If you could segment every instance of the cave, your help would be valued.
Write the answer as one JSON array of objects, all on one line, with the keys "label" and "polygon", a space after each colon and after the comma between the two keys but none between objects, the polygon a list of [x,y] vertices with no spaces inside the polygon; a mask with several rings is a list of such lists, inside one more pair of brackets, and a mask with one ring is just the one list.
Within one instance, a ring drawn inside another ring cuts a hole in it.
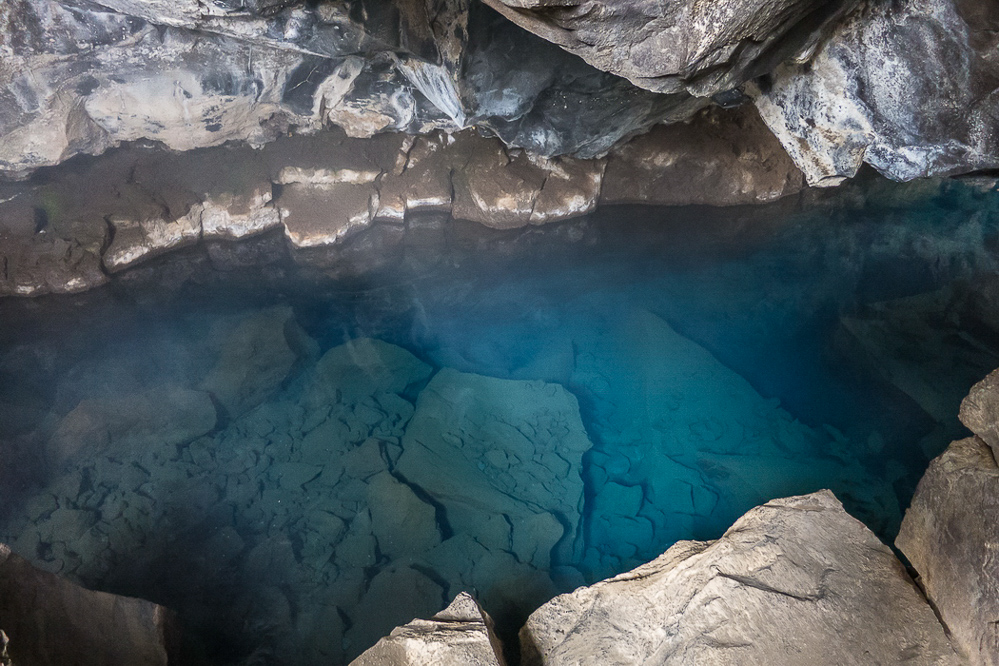
[{"label": "cave", "polygon": [[999,663],[999,575],[992,562],[999,494],[999,132],[999,8],[962,0],[726,0],[718,3],[509,0],[19,0],[0,12],[0,526],[0,664],[380,665]]}]

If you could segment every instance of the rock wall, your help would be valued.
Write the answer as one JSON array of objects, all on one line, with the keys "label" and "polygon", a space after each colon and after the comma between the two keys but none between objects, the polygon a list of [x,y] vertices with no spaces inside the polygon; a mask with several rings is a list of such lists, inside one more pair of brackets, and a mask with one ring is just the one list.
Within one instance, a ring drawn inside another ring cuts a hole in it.
[{"label": "rock wall", "polygon": [[340,248],[360,232],[384,233],[387,244],[397,243],[417,215],[444,214],[501,230],[561,221],[592,211],[598,204],[634,202],[677,205],[700,203],[731,205],[770,201],[799,191],[804,185],[802,176],[751,108],[746,108],[734,126],[710,112],[686,124],[634,138],[602,159],[544,158],[468,132],[413,137],[386,133],[370,139],[356,139],[332,130],[314,136],[283,138],[260,150],[231,146],[175,154],[139,147],[120,150],[75,168],[71,164],[48,176],[0,187],[0,296],[76,292],[102,285],[118,273],[163,253],[204,242],[239,240],[280,228],[297,259],[330,266],[341,260]]},{"label": "rock wall", "polygon": [[[81,153],[96,154],[124,141],[148,139],[181,151],[236,140],[258,146],[290,131],[310,133],[336,125],[355,138],[393,131],[417,135],[475,127],[538,156],[596,157],[656,124],[684,122],[708,105],[734,107],[752,100],[810,184],[831,186],[854,174],[864,161],[895,180],[994,168],[999,162],[996,41],[997,9],[966,0],[834,0],[731,1],[723,3],[629,1],[624,3],[491,0],[486,4],[460,0],[427,3],[416,0],[329,2],[163,2],[156,0],[17,0],[0,11],[0,48],[6,63],[0,74],[0,174],[17,177]],[[738,114],[723,122],[738,125]]]}]

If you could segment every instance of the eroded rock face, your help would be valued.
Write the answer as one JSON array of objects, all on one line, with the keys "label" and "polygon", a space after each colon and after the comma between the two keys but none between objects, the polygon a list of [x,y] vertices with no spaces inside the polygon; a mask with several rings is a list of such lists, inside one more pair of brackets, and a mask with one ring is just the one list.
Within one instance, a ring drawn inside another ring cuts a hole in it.
[{"label": "eroded rock face", "polygon": [[863,524],[848,515],[829,491],[771,501],[745,514],[716,542],[679,542],[657,559],[630,572],[556,598],[533,613],[520,635],[526,664],[652,664],[685,663],[796,664],[902,663],[909,660],[930,664],[961,664],[934,614],[893,554]]},{"label": "eroded rock face", "polygon": [[999,467],[990,447],[978,436],[954,442],[943,454],[933,461],[920,482],[895,543],[919,573],[919,581],[953,638],[955,644],[974,665],[999,665],[999,633],[995,620],[999,610],[999,579],[994,562],[994,545],[999,539],[999,531],[995,519],[999,506]]},{"label": "eroded rock face", "polygon": [[854,175],[865,161],[890,178],[902,180],[992,168],[999,164],[999,64],[994,56],[999,12],[992,3],[955,2],[951,0],[908,0],[872,4],[868,9],[853,14],[806,65],[785,64],[752,93],[760,113],[812,185],[835,185]]},{"label": "eroded rock face", "polygon": [[405,625],[397,628],[351,663],[352,666],[423,666],[428,664],[474,666],[501,666],[505,663],[502,659],[498,641],[492,630],[492,621],[469,594],[462,592],[453,600],[449,606],[428,620],[416,619]]},{"label": "eroded rock face", "polygon": [[[113,0],[85,5],[59,0],[18,0],[0,14],[0,49],[7,65],[0,74],[0,173],[17,176],[81,153],[96,154],[123,141],[151,138],[181,151],[236,140],[261,145],[294,126],[311,131],[334,123],[359,138],[390,130],[422,134],[438,129],[454,131],[475,125],[492,130],[512,145],[529,147],[542,154],[578,153],[592,156],[668,117],[685,117],[699,107],[685,99],[651,94],[597,69],[505,21],[483,6],[452,0],[430,10],[421,2],[368,3],[356,13],[330,2],[315,6],[297,2],[219,3]],[[553,117],[552,110],[571,101],[579,111],[568,117]],[[510,72],[510,58],[517,57],[517,72]]]},{"label": "eroded rock face", "polygon": [[695,1],[662,3],[657,0],[631,0],[627,2],[526,0],[486,0],[490,5],[514,22],[577,55],[598,68],[626,78],[637,86],[662,93],[687,93],[703,97],[730,92],[745,81],[771,69],[787,57],[813,49],[822,36],[824,28],[858,3],[854,0],[827,2],[823,0],[783,0],[779,3],[754,0],[703,4]]},{"label": "eroded rock face", "polygon": [[164,666],[180,655],[175,654],[173,616],[166,608],[147,601],[84,589],[53,574],[35,568],[28,561],[13,553],[6,545],[0,544],[0,628],[10,641],[8,646],[0,637],[0,654],[11,657],[13,664],[54,666],[67,664],[121,666]]}]

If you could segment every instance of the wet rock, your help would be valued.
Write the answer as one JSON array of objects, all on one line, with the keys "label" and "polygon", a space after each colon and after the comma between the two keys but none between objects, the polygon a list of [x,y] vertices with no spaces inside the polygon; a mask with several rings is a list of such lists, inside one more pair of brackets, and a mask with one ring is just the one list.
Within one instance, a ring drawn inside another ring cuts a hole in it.
[{"label": "wet rock", "polygon": [[556,219],[565,219],[591,211],[597,203],[605,164],[602,160],[581,161],[570,158],[545,159],[536,157],[524,151],[508,151],[499,144],[465,134],[461,139],[465,144],[456,150],[467,154],[466,160],[454,174],[454,202],[452,213],[454,217],[477,222],[490,227],[503,229],[543,223]]},{"label": "wet rock", "polygon": [[941,456],[934,460],[920,482],[895,543],[919,573],[919,581],[951,635],[955,645],[964,653],[972,664],[990,665],[999,664],[999,634],[995,620],[999,607],[999,583],[992,552],[999,535],[994,517],[999,509],[999,471],[994,454],[982,439],[974,437],[954,442]]},{"label": "wet rock", "polygon": [[201,383],[200,388],[212,394],[225,408],[230,416],[237,416],[261,403],[279,389],[300,357],[308,353],[308,348],[314,344],[296,322],[290,307],[278,307],[260,311],[236,321],[221,321],[214,326],[211,335],[212,342],[220,348],[218,359]]},{"label": "wet rock", "polygon": [[524,664],[620,664],[684,662],[766,664],[844,664],[867,659],[891,664],[909,660],[940,664],[961,664],[934,614],[893,554],[861,523],[848,515],[829,491],[772,501],[748,512],[715,542],[679,542],[658,558],[638,569],[556,598],[533,613],[521,633]]},{"label": "wet rock", "polygon": [[217,423],[217,413],[209,395],[204,392],[165,386],[142,393],[98,399],[85,399],[62,420],[49,442],[49,454],[57,465],[81,455],[113,454],[124,455],[150,447],[171,446],[189,441],[212,430]]},{"label": "wet rock", "polygon": [[581,456],[591,445],[581,424],[576,399],[560,386],[546,383],[495,379],[446,369],[440,371],[420,394],[415,413],[406,430],[396,471],[443,506],[454,533],[470,535],[496,555],[513,550],[521,564],[511,558],[509,566],[498,562],[491,572],[488,563],[478,562],[485,579],[502,580],[516,568],[520,576],[531,577],[533,571],[550,569],[553,560],[568,560],[578,538],[582,497]]},{"label": "wet rock", "polygon": [[994,455],[999,453],[999,370],[993,372],[980,382],[974,385],[968,395],[961,404],[959,415],[961,422],[985,442],[991,449]]},{"label": "wet rock", "polygon": [[120,271],[142,260],[163,252],[195,243],[200,239],[203,207],[195,204],[186,214],[172,220],[156,217],[143,219],[127,218],[120,215],[110,216],[109,221],[114,230],[113,240],[103,256],[104,265],[111,272]]},{"label": "wet rock", "polygon": [[638,0],[610,5],[598,2],[551,3],[546,0],[487,0],[488,4],[519,25],[576,54],[595,67],[625,77],[637,86],[661,93],[688,92],[701,98],[727,92],[781,62],[817,46],[828,26],[858,2],[853,1],[828,3],[817,0],[784,0],[778,3],[744,0],[719,3],[675,2],[665,6],[651,0]]},{"label": "wet rock", "polygon": [[[50,188],[41,188],[32,192],[16,192],[0,205],[0,295],[34,296],[50,293],[75,293],[105,284],[108,278],[102,270],[101,256],[109,235],[107,225],[101,217],[86,209],[81,210],[74,201],[68,201]],[[71,189],[76,183],[68,183]]]},{"label": "wet rock", "polygon": [[81,664],[132,666],[166,664],[179,656],[174,645],[176,634],[172,614],[161,606],[142,600],[87,590],[35,567],[0,543],[0,627],[9,639],[9,645],[4,645],[13,663],[46,665]]},{"label": "wet rock", "polygon": [[808,64],[781,66],[753,95],[763,118],[813,186],[835,185],[854,175],[865,161],[891,179],[902,180],[992,168],[999,164],[999,137],[996,120],[999,98],[996,89],[999,65],[994,59],[996,11],[992,5],[974,11],[969,3],[946,0],[908,0],[904,2],[878,4],[854,13],[821,47]]},{"label": "wet rock", "polygon": [[272,183],[268,182],[258,184],[247,191],[227,192],[209,198],[202,204],[201,223],[203,237],[207,239],[218,238],[236,240],[252,236],[281,225],[280,211],[272,205]]},{"label": "wet rock", "polygon": [[438,584],[416,569],[405,566],[395,566],[382,571],[373,578],[364,596],[353,613],[353,625],[345,637],[348,658],[353,658],[391,631],[394,626],[406,623],[418,617],[431,616],[441,608],[443,591]]},{"label": "wet rock", "polygon": [[424,380],[433,372],[430,367],[402,348],[371,338],[358,338],[328,351],[317,363],[305,399],[309,405],[355,404],[364,397],[384,393],[401,393],[410,385]]},{"label": "wet rock", "polygon": [[492,629],[492,621],[469,594],[463,592],[456,596],[449,606],[428,620],[416,619],[405,625],[398,627],[351,663],[352,666],[421,666],[427,664],[478,666],[499,666],[504,663],[499,643]]},{"label": "wet rock", "polygon": [[803,175],[753,109],[747,106],[723,112],[716,110],[703,112],[690,122],[657,127],[617,148],[609,155],[600,195],[600,204],[626,203],[677,206],[696,204],[719,205],[737,205],[769,202],[802,190],[805,186]]},{"label": "wet rock", "polygon": [[411,489],[386,472],[381,472],[368,481],[367,504],[372,516],[372,531],[378,542],[378,550],[393,561],[420,554],[435,547],[441,540],[434,507],[418,498]]}]

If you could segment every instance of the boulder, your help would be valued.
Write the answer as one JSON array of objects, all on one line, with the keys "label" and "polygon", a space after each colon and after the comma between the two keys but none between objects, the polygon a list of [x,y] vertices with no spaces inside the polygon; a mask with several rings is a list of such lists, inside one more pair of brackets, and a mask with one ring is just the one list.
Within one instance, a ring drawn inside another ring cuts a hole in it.
[{"label": "boulder", "polygon": [[829,490],[808,495],[774,500],[747,512],[717,542],[678,542],[659,558],[632,571],[558,597],[534,612],[520,633],[524,665],[705,664],[854,664],[911,662],[942,665],[962,663],[933,612],[890,549],[880,542],[864,525],[847,514]]},{"label": "boulder", "polygon": [[959,417],[962,423],[979,437],[986,444],[990,447],[994,455],[999,456],[999,370],[995,370],[984,379],[973,386],[968,395],[961,403]]},{"label": "boulder", "polygon": [[999,61],[994,58],[999,11],[994,4],[947,0],[907,0],[872,4],[844,21],[806,64],[785,63],[750,92],[763,118],[813,186],[835,185],[855,174],[864,162],[891,179],[904,180],[994,168],[999,164],[999,134],[996,120],[999,115]]},{"label": "boulder", "polygon": [[633,0],[611,3],[594,0],[557,1],[547,0],[485,0],[491,6],[517,24],[579,56],[597,68],[626,78],[637,86],[660,93],[688,93],[702,97],[726,93],[790,57],[808,52],[821,40],[828,26],[857,4],[856,0],[826,2],[822,0],[729,0],[725,2],[703,3],[691,0],[663,4],[657,0]]},{"label": "boulder", "polygon": [[63,418],[49,442],[49,453],[53,463],[60,465],[78,456],[111,455],[128,455],[130,451],[185,443],[209,432],[216,426],[217,413],[208,393],[175,387],[162,387],[137,394],[83,400]]},{"label": "boulder", "polygon": [[919,573],[919,581],[953,639],[955,645],[967,656],[970,663],[983,666],[999,664],[999,626],[995,623],[999,613],[999,572],[995,567],[994,548],[999,539],[999,529],[995,517],[999,511],[999,469],[992,451],[980,437],[973,437],[953,442],[947,450],[932,462],[918,486],[895,543]]},{"label": "boulder", "polygon": [[255,312],[247,317],[224,318],[214,325],[211,332],[211,341],[218,349],[218,356],[214,365],[202,381],[200,388],[212,394],[225,408],[230,416],[236,416],[258,405],[281,387],[299,358],[314,352],[314,343],[298,325],[290,307],[275,307]]},{"label": "boulder", "polygon": [[9,655],[14,664],[26,666],[63,666],[67,664],[103,666],[164,666],[178,658],[175,621],[171,612],[163,607],[144,600],[87,590],[50,573],[36,569],[26,560],[11,552],[7,546],[0,544],[0,660]]},{"label": "boulder", "polygon": [[[580,475],[582,454],[592,446],[580,420],[578,403],[573,395],[558,385],[535,381],[502,380],[445,369],[441,370],[419,396],[415,412],[403,439],[403,451],[395,469],[409,482],[416,485],[445,507],[453,529],[474,535],[489,524],[489,516],[505,516],[505,528],[489,539],[484,533],[478,536],[487,548],[508,550],[514,544],[532,560],[537,540],[547,544],[548,550],[560,541],[563,556],[571,552],[579,527],[583,485]],[[556,519],[539,532],[536,524],[541,514],[551,514]]]},{"label": "boulder", "polygon": [[449,606],[428,620],[416,619],[403,626],[398,627],[352,662],[350,666],[423,666],[433,664],[439,666],[502,666],[504,662],[499,642],[493,631],[491,619],[468,593],[462,592],[456,596]]}]

